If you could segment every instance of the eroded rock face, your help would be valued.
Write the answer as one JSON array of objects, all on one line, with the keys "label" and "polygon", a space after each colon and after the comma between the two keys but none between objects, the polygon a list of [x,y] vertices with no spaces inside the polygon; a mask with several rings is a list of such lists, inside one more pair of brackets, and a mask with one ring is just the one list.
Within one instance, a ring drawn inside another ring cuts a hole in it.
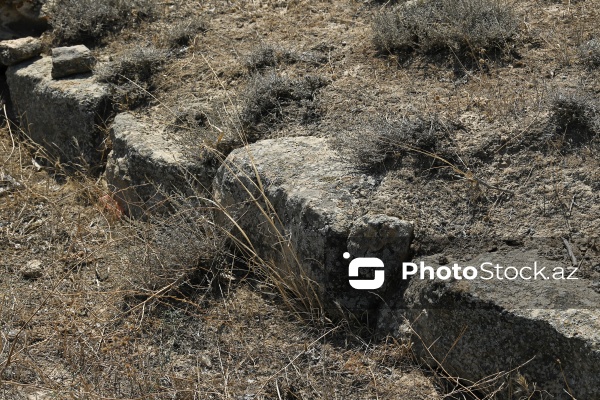
[{"label": "eroded rock face", "polygon": [[116,115],[111,130],[112,151],[109,155],[105,174],[109,186],[115,193],[120,206],[132,216],[141,216],[147,211],[160,211],[167,197],[174,192],[189,196],[206,193],[217,168],[210,163],[203,163],[200,159],[190,157],[182,146],[167,137],[162,127],[144,123],[130,113]]},{"label": "eroded rock face", "polygon": [[23,63],[9,67],[6,74],[12,101],[24,131],[36,142],[44,146],[50,157],[54,161],[86,169],[100,165],[103,156],[103,143],[106,138],[100,127],[110,113],[110,98],[105,86],[95,81],[91,74],[73,79],[53,80],[51,76],[52,62],[51,57],[44,57],[38,60]]},{"label": "eroded rock face", "polygon": [[[348,261],[342,257],[345,252],[356,251],[358,256],[383,257],[390,260],[393,251],[395,263],[401,263],[407,255],[412,235],[412,225],[398,219],[381,215],[366,217],[369,196],[377,187],[378,181],[357,170],[329,147],[325,139],[309,137],[267,139],[232,152],[217,173],[213,187],[215,200],[224,208],[226,216],[221,215],[221,222],[225,224],[231,219],[252,241],[251,246],[265,260],[270,260],[287,275],[292,274],[316,282],[325,298],[332,303],[337,303],[355,313],[373,311],[379,303],[380,297],[366,291],[358,291],[350,286],[348,276]],[[380,227],[384,237],[374,238],[379,244],[375,246],[367,246],[363,237],[373,234]],[[381,290],[390,290],[387,280]]]},{"label": "eroded rock face", "polygon": [[372,215],[368,214],[354,221],[351,228],[348,239],[348,251],[355,257],[368,257],[377,256],[387,265],[393,265],[398,263],[398,260],[406,260],[409,256],[408,252],[413,236],[413,225],[396,217],[393,217],[382,214]]},{"label": "eroded rock face", "polygon": [[[600,373],[600,312],[596,310],[600,297],[585,280],[513,280],[421,279],[417,276],[402,278],[402,261],[407,260],[413,225],[397,218],[369,213],[369,198],[378,193],[378,182],[356,170],[329,148],[325,139],[302,137],[261,141],[232,153],[219,170],[213,185],[214,197],[225,210],[221,215],[221,224],[230,224],[232,232],[243,230],[240,240],[250,239],[249,247],[265,261],[271,261],[284,277],[292,276],[295,281],[312,280],[318,284],[322,296],[332,304],[338,304],[355,312],[362,310],[377,310],[377,329],[381,335],[410,333],[416,354],[434,368],[440,363],[449,374],[474,382],[509,370],[487,390],[504,385],[498,399],[516,395],[529,396],[536,390],[545,390],[557,399],[569,399],[568,390],[577,398],[597,398],[600,390],[597,378]],[[351,289],[348,280],[348,266],[341,255],[347,251],[355,257],[377,257],[385,260],[385,286],[372,292]],[[459,264],[466,266],[492,262],[513,266],[545,266],[547,274],[555,268],[569,268],[560,261],[546,259],[534,250],[513,249],[509,247]],[[436,271],[440,266],[431,259],[425,261]],[[405,330],[407,320],[412,330]]]}]

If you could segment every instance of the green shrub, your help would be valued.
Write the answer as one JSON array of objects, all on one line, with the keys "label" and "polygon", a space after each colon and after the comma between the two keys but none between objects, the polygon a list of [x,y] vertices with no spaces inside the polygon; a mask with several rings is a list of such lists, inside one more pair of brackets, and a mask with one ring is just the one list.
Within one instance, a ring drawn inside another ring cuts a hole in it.
[{"label": "green shrub", "polygon": [[373,41],[380,51],[393,52],[409,52],[430,53],[438,51],[451,51],[457,54],[474,58],[487,51],[502,49],[506,43],[516,37],[518,30],[518,20],[510,8],[499,0],[423,0],[411,2],[385,10],[373,19]]}]

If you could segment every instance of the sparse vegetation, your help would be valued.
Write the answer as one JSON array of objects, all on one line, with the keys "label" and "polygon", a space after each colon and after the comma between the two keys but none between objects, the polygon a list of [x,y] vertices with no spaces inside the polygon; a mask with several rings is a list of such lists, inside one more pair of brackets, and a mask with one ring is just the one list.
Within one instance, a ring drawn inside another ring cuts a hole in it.
[{"label": "sparse vegetation", "polygon": [[600,118],[598,104],[591,96],[582,91],[580,92],[566,92],[556,93],[551,102],[551,121],[556,131],[557,136],[564,137],[569,141],[578,143],[583,140],[588,141],[600,132]]},{"label": "sparse vegetation", "polygon": [[152,16],[155,12],[156,4],[155,0],[56,0],[51,2],[49,13],[51,25],[53,29],[53,35],[55,43],[64,44],[92,43],[105,36],[143,17]]},{"label": "sparse vegetation", "polygon": [[228,265],[226,238],[223,231],[215,227],[208,207],[202,205],[202,201],[197,198],[171,194],[168,201],[173,212],[163,216],[149,214],[145,223],[140,222],[138,228],[138,245],[129,254],[131,264],[139,263],[143,265],[136,277],[139,281],[139,290],[151,293],[169,286],[169,293],[183,298],[192,291],[210,291],[214,284],[219,282],[221,274],[232,273],[223,269]]},{"label": "sparse vegetation", "polygon": [[184,21],[180,21],[171,26],[165,39],[165,42],[168,47],[182,47],[189,46],[196,35],[207,31],[208,25],[205,20],[193,18]]},{"label": "sparse vegetation", "polygon": [[517,36],[519,24],[514,13],[508,5],[498,0],[443,0],[439,1],[426,0],[422,1],[411,1],[383,11],[374,18],[373,25],[374,42],[379,51],[392,52],[416,52],[430,54],[440,51],[448,51],[461,56],[466,56],[473,59],[486,58],[485,52],[504,49],[507,43]]},{"label": "sparse vegetation", "polygon": [[261,43],[246,57],[245,64],[248,70],[251,74],[269,68],[274,68],[282,64],[304,63],[310,65],[320,65],[326,62],[327,58],[318,52],[304,52],[300,53],[292,51],[283,47],[265,43]]},{"label": "sparse vegetation", "polygon": [[600,66],[600,40],[595,38],[588,41],[581,45],[579,49],[581,58],[583,62],[591,68],[596,68]]},{"label": "sparse vegetation", "polygon": [[358,124],[354,131],[342,134],[336,139],[341,151],[349,152],[364,169],[375,171],[384,169],[388,170],[399,166],[405,156],[409,154],[423,166],[432,167],[436,161],[425,153],[448,154],[448,138],[454,127],[450,124],[444,123],[434,116],[414,116],[391,120],[380,119],[366,123]]},{"label": "sparse vegetation", "polygon": [[98,67],[95,72],[101,82],[117,84],[122,84],[130,81],[134,81],[139,83],[148,82],[157,71],[163,63],[167,62],[168,54],[165,50],[159,49],[153,46],[146,46],[144,47],[136,47],[124,50],[114,61],[104,64]]},{"label": "sparse vegetation", "polygon": [[283,59],[289,58],[290,53],[272,45],[266,44],[261,44],[248,55],[245,63],[249,71],[252,72],[270,67],[276,67],[279,62]]},{"label": "sparse vegetation", "polygon": [[317,97],[317,91],[327,83],[323,78],[316,76],[306,76],[302,78],[293,79],[270,72],[264,75],[256,74],[251,80],[243,96],[243,108],[240,115],[242,129],[249,134],[262,134],[273,131],[283,120],[296,120],[304,123],[313,121],[318,118],[319,113]]},{"label": "sparse vegetation", "polygon": [[[344,396],[349,399],[358,388],[369,395],[413,393],[396,379],[403,375],[422,386],[431,398],[438,398],[432,386],[410,362],[410,346],[392,340],[380,347],[367,345],[344,326],[328,324],[310,327],[290,315],[279,296],[287,292],[292,302],[304,297],[283,282],[292,279],[275,275],[259,257],[252,264],[242,264],[224,241],[224,232],[213,225],[212,209],[196,198],[170,197],[178,212],[161,217],[153,214],[146,222],[125,220],[99,200],[106,196],[101,184],[88,180],[72,180],[61,187],[44,171],[36,171],[33,166],[18,164],[19,147],[9,158],[10,149],[4,129],[0,149],[1,169],[15,176],[16,185],[4,194],[0,209],[3,217],[0,249],[10,262],[2,265],[0,308],[0,398],[27,399],[29,395],[45,398],[83,396],[87,398],[233,398],[251,395],[257,398],[276,398],[279,393],[304,398]],[[34,256],[44,268],[37,279],[22,278],[19,268]],[[378,385],[372,385],[373,376],[380,380]]]},{"label": "sparse vegetation", "polygon": [[[204,160],[208,152],[215,169],[232,149],[254,140],[289,135],[313,135],[327,140],[377,189],[356,193],[356,204],[369,203],[369,211],[415,222],[412,254],[452,262],[506,246],[545,251],[558,259],[564,256],[560,238],[568,239],[585,275],[600,280],[598,176],[599,86],[596,71],[600,61],[598,38],[581,43],[582,33],[597,29],[599,0],[574,1],[430,0],[201,2],[141,0],[55,0],[50,15],[53,44],[88,43],[99,61],[94,75],[112,90],[117,107],[165,127],[165,134],[190,145],[188,151]],[[0,133],[0,398],[23,400],[30,398],[259,399],[273,398],[494,399],[487,391],[510,383],[506,375],[470,389],[462,386],[465,381],[448,375],[436,360],[424,375],[412,353],[417,340],[395,330],[394,338],[358,337],[355,321],[330,321],[324,311],[316,284],[296,269],[293,251],[287,250],[289,265],[260,257],[242,233],[216,219],[226,213],[207,193],[163,194],[171,212],[130,221],[117,206],[101,178],[66,177],[58,164],[53,172],[29,161],[40,150],[20,147],[17,133],[2,129]],[[261,188],[252,187],[267,230],[279,236],[277,251],[286,252],[289,238],[278,233],[277,216]],[[515,44],[519,54],[485,74],[472,73],[470,66],[511,52]],[[507,395],[513,399],[540,394],[546,389],[514,372],[524,390]],[[42,261],[36,274],[27,274],[24,267],[31,261]],[[564,371],[564,383],[575,381],[579,371]],[[558,245],[536,242],[533,237],[558,238]],[[415,60],[398,68],[397,57]],[[536,38],[520,46],[521,34]],[[581,62],[567,63],[578,50]],[[461,346],[468,335],[460,335],[454,344]],[[459,347],[453,346],[447,356],[454,357]],[[583,81],[586,90],[572,90]],[[144,22],[155,15],[157,24]]]},{"label": "sparse vegetation", "polygon": [[143,103],[148,100],[148,96],[152,89],[152,77],[168,59],[168,52],[153,46],[127,48],[111,62],[96,65],[95,72],[100,82],[104,82],[110,85],[115,103],[120,104],[127,108],[133,108]]}]

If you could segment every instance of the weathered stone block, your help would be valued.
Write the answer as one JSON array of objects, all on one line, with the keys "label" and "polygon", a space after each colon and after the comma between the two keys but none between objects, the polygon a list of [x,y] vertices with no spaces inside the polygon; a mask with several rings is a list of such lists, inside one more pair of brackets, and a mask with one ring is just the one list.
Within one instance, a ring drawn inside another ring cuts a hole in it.
[{"label": "weathered stone block", "polygon": [[[310,137],[296,137],[260,141],[232,152],[218,171],[213,186],[214,197],[223,209],[221,222],[235,221],[236,227],[232,228],[243,241],[245,236],[251,239],[249,245],[265,260],[272,260],[282,276],[288,276],[297,283],[312,281],[318,284],[320,293],[330,306],[337,303],[355,313],[373,312],[381,300],[376,294],[351,288],[348,277],[348,262],[343,256],[346,251],[358,251],[353,256],[383,257],[397,265],[407,256],[412,234],[412,226],[398,219],[385,216],[364,217],[368,209],[368,194],[376,189],[378,181],[357,170],[330,147],[325,139]],[[373,246],[366,246],[365,241],[368,235],[373,235]],[[387,279],[381,291],[391,290]]]},{"label": "weathered stone block", "polygon": [[76,46],[52,48],[52,77],[56,79],[83,73],[90,72],[93,64],[94,60],[90,51],[86,46],[82,45],[78,45]]},{"label": "weathered stone block", "polygon": [[110,98],[105,86],[96,82],[91,76],[75,79],[55,80],[51,78],[52,61],[48,56],[38,60],[22,63],[8,68],[6,74],[12,100],[24,131],[36,142],[44,146],[50,157],[61,163],[66,163],[86,169],[98,165],[103,157],[103,149],[102,145],[106,138],[99,126],[103,124],[110,111]]},{"label": "weathered stone block", "polygon": [[[422,280],[417,276],[413,277],[402,299],[380,324],[396,322],[400,323],[407,317],[418,336],[415,340],[415,352],[426,362],[435,367],[440,362],[446,372],[472,382],[477,382],[496,374],[502,377],[489,388],[504,385],[504,390],[498,394],[498,398],[513,398],[508,393],[531,396],[521,384],[527,382],[529,391],[533,391],[534,387],[555,399],[597,398],[600,393],[600,316],[600,294],[590,287],[590,282],[583,279],[571,280],[555,280],[551,275],[561,267],[566,271],[570,264],[543,258],[534,251],[508,250],[483,255],[459,265],[480,267],[483,263],[492,262],[484,267],[495,273],[497,264],[507,271],[510,279],[501,274],[502,279],[472,279]],[[527,279],[512,279],[516,272],[507,266],[515,268]],[[548,280],[539,275],[534,279],[536,266]],[[434,263],[425,263],[436,269],[440,267]],[[479,276],[490,277],[487,272]]]},{"label": "weathered stone block", "polygon": [[168,138],[163,127],[143,123],[130,113],[117,114],[111,128],[112,150],[109,155],[105,175],[110,188],[114,191],[120,206],[132,216],[139,217],[148,211],[158,212],[164,209],[166,198],[173,192],[188,196],[208,192],[217,167],[209,162],[204,162],[199,158],[191,157],[180,144]]}]

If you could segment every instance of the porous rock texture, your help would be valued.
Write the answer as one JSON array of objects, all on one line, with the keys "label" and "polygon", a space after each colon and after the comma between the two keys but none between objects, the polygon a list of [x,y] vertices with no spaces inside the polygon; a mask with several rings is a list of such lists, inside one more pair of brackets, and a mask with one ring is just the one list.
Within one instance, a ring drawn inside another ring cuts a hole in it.
[{"label": "porous rock texture", "polygon": [[[380,320],[381,325],[399,323],[406,318],[417,335],[414,349],[421,359],[434,367],[440,362],[447,373],[472,382],[478,382],[498,374],[503,376],[493,387],[503,382],[505,386],[498,398],[514,398],[515,394],[530,395],[535,386],[555,399],[572,399],[568,392],[576,398],[598,398],[598,377],[600,373],[600,312],[596,309],[600,301],[600,295],[590,287],[590,282],[582,279],[566,279],[572,271],[570,263],[545,258],[535,250],[503,249],[496,252],[485,253],[459,265],[480,267],[485,262],[485,269],[497,273],[496,265],[507,271],[508,280],[502,273],[489,280],[479,279],[420,279],[414,276],[387,320]],[[515,270],[509,267],[515,267],[523,275],[514,279]],[[436,270],[439,264],[425,262]],[[490,277],[489,273],[480,273],[479,277]],[[553,279],[562,275],[565,279]],[[542,274],[535,275],[536,270]]]},{"label": "porous rock texture", "polygon": [[191,157],[184,147],[168,137],[160,125],[142,122],[130,113],[117,114],[111,129],[112,150],[108,158],[105,175],[110,188],[115,192],[116,198],[122,208],[131,215],[139,217],[150,211],[164,210],[165,200],[174,193],[190,196],[207,193],[217,168],[210,162],[203,162],[201,158]]},{"label": "porous rock texture", "polygon": [[90,72],[93,64],[93,58],[89,49],[83,45],[76,45],[78,46],[60,47],[52,49],[52,77],[56,79],[66,77],[72,75]]},{"label": "porous rock texture", "polygon": [[54,80],[51,75],[52,61],[50,57],[44,57],[38,60],[26,62],[9,67],[6,72],[7,80],[13,104],[20,119],[21,127],[35,142],[44,146],[52,161],[67,164],[86,169],[98,166],[105,157],[103,150],[106,137],[101,128],[110,113],[110,98],[105,86],[95,81],[91,74],[73,79]]},{"label": "porous rock texture", "polygon": [[29,59],[39,56],[42,50],[41,40],[31,37],[17,39],[0,41],[0,64],[4,66],[10,66]]},{"label": "porous rock texture", "polygon": [[[244,243],[247,236],[250,240],[249,247],[264,260],[270,261],[287,276],[314,281],[326,300],[359,314],[367,309],[377,320],[377,332],[384,336],[410,334],[418,357],[436,369],[440,363],[447,373],[478,384],[478,388],[488,393],[502,386],[497,398],[510,398],[516,394],[529,395],[536,390],[545,390],[557,399],[569,399],[566,389],[577,398],[595,398],[599,395],[597,377],[600,372],[600,315],[595,308],[600,302],[600,296],[585,280],[499,279],[421,279],[417,276],[407,279],[402,278],[402,262],[408,259],[413,224],[385,215],[369,214],[369,198],[378,194],[378,182],[371,176],[364,175],[329,147],[325,138],[299,137],[267,140],[233,151],[218,171],[213,186],[215,200],[224,208],[220,223],[230,225]],[[480,265],[485,262],[499,263],[504,266],[545,267],[546,276],[552,277],[555,268],[563,268],[567,278],[570,264],[548,259],[531,249],[526,251],[509,247],[459,263],[464,266]],[[385,285],[375,292],[351,289],[348,279],[348,265],[341,255],[347,251],[354,257],[378,257],[385,261]],[[480,383],[493,376],[501,376],[487,387]],[[436,269],[441,265],[425,258],[426,263]]]},{"label": "porous rock texture", "polygon": [[46,14],[45,5],[48,2],[44,0],[2,0],[0,3],[0,40],[8,40],[33,35],[39,35],[48,27],[48,19]]},{"label": "porous rock texture", "polygon": [[[391,263],[400,263],[407,258],[412,234],[412,224],[385,215],[367,216],[368,197],[378,186],[377,180],[358,170],[329,146],[326,139],[313,137],[297,137],[265,140],[233,151],[218,171],[213,186],[215,201],[225,210],[221,215],[221,223],[235,222],[232,232],[243,241],[246,236],[252,239],[252,248],[263,260],[270,261],[286,275],[294,275],[303,280],[316,282],[329,305],[335,304],[356,314],[375,311],[380,301],[379,295],[365,291],[358,292],[350,287],[348,277],[348,261],[343,258],[344,252],[354,252],[353,256],[379,257]],[[387,279],[381,291],[397,290],[401,282]],[[379,235],[377,227],[386,233]]]}]

